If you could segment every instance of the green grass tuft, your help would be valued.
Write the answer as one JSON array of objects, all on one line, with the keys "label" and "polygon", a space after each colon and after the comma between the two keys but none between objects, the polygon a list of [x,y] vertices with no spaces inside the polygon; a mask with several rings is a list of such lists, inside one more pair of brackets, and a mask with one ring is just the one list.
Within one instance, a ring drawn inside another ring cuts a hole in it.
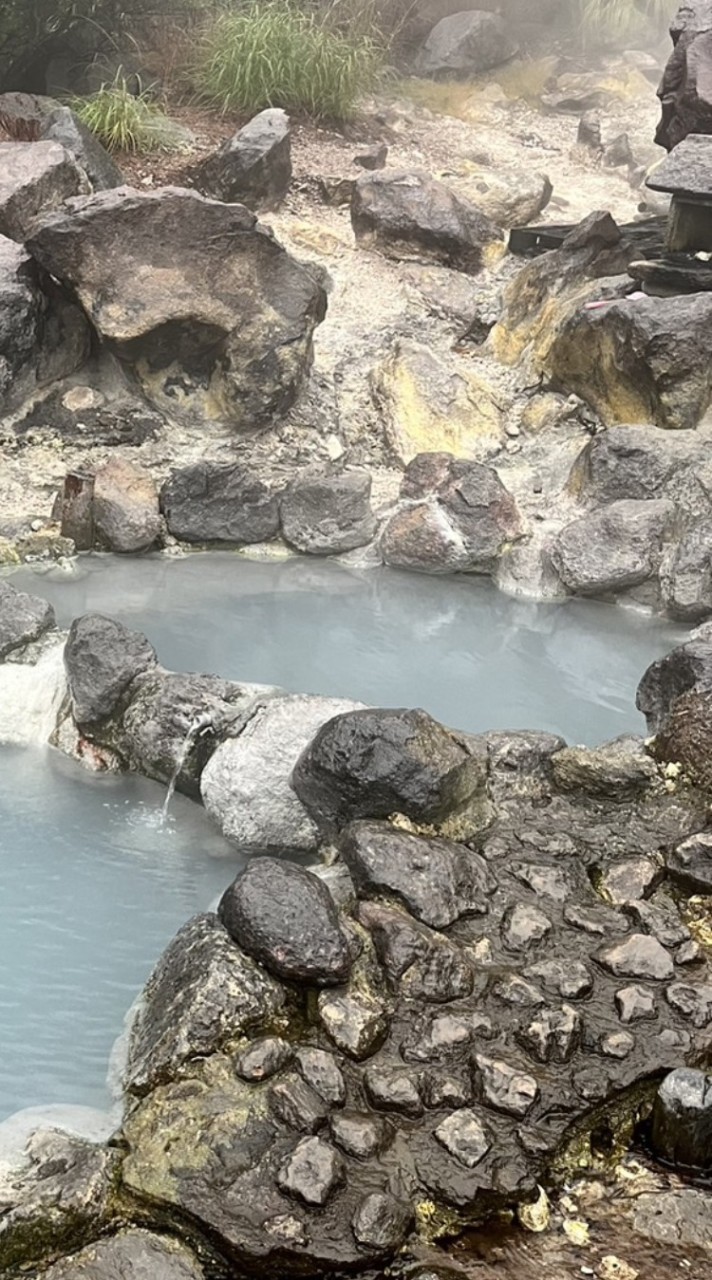
[{"label": "green grass tuft", "polygon": [[662,31],[673,15],[676,6],[669,0],[575,0],[579,10],[582,33],[593,38],[603,38],[607,41],[616,41],[640,34],[651,28]]},{"label": "green grass tuft", "polygon": [[162,109],[152,100],[147,91],[136,95],[130,92],[125,77],[119,72],[111,83],[103,85],[94,95],[73,99],[70,105],[77,116],[110,152],[145,152],[174,149],[175,145],[171,140],[171,121]]},{"label": "green grass tuft", "polygon": [[272,106],[320,118],[343,120],[351,116],[360,97],[375,88],[384,67],[385,43],[374,33],[361,32],[356,36],[327,24],[316,12],[298,8],[293,0],[268,0],[259,4],[252,0],[244,6],[218,19],[205,33],[194,73],[195,87],[202,98],[225,112],[254,113]]}]

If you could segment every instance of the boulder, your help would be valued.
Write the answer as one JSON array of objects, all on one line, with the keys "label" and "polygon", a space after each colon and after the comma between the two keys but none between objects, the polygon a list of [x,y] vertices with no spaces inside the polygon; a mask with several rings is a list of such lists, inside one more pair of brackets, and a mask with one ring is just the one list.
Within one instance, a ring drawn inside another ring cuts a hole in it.
[{"label": "boulder", "polygon": [[500,239],[499,232],[476,206],[456,195],[444,184],[423,173],[386,170],[364,175],[355,182],[351,206],[351,219],[357,242],[367,248],[373,248],[396,260],[413,259],[438,263],[475,275],[483,266],[487,248]]},{"label": "boulder", "polygon": [[157,542],[161,527],[158,496],[153,480],[146,470],[121,458],[113,458],[97,470],[94,480],[92,511],[94,535],[97,545],[106,550],[122,553],[133,553],[147,550]]},{"label": "boulder", "polygon": [[22,143],[0,143],[0,234],[21,242],[25,241],[47,216],[60,209],[69,198],[77,196],[89,189],[88,181],[65,148],[56,142]]},{"label": "boulder", "polygon": [[223,542],[238,545],[270,541],[279,533],[279,502],[277,497],[263,481],[241,464],[199,462],[172,472],[161,488],[160,502],[168,530],[174,537],[189,542]]},{"label": "boulder", "polygon": [[283,1007],[286,996],[281,986],[256,962],[236,947],[215,914],[197,915],[181,929],[161,957],[148,981],[130,1037],[124,1083],[131,1094],[140,1096],[169,1081],[180,1078],[190,1063],[222,1050],[249,1032],[267,1026]]},{"label": "boulder", "polygon": [[647,754],[642,739],[625,737],[594,748],[580,747],[565,747],[551,755],[551,771],[553,783],[558,790],[565,792],[584,791],[588,796],[617,801],[628,799],[637,792],[645,792],[656,779],[657,771],[654,762]]},{"label": "boulder", "polygon": [[381,412],[387,446],[398,463],[405,466],[424,451],[445,451],[459,458],[482,462],[499,453],[505,442],[502,398],[482,374],[473,372],[462,359],[410,340],[399,340],[389,354],[374,370],[372,376],[373,389]]},{"label": "boulder", "polygon": [[40,388],[77,370],[88,356],[90,343],[89,328],[81,309],[72,302],[63,289],[42,272],[22,247],[4,236],[0,236],[0,416],[14,412]]},{"label": "boulder", "polygon": [[79,1252],[56,1263],[43,1273],[43,1280],[98,1280],[120,1280],[124,1277],[145,1275],[153,1280],[204,1280],[205,1273],[192,1251],[179,1240],[138,1228],[125,1228],[114,1235],[87,1246]]},{"label": "boulder", "polygon": [[347,700],[296,695],[268,700],[257,708],[239,735],[221,743],[201,775],[201,793],[206,810],[228,839],[244,854],[263,854],[302,853],[314,850],[320,841],[317,827],[291,785],[291,775],[298,758],[322,725],[336,715],[355,708],[360,704]]},{"label": "boulder", "polygon": [[712,70],[712,5],[709,0],[687,0],[679,8],[670,28],[674,48],[666,65],[658,91],[661,104],[661,118],[655,136],[656,143],[670,151],[690,134],[712,134],[712,91],[710,87],[710,74]]},{"label": "boulder", "polygon": [[680,774],[706,792],[712,791],[712,692],[692,689],[676,699],[663,723],[657,731],[652,749],[656,758],[663,764],[673,766],[673,776]]},{"label": "boulder", "polygon": [[682,469],[701,458],[704,446],[700,447],[694,436],[672,433],[658,427],[646,425],[621,425],[610,427],[592,438],[576,459],[568,481],[568,490],[579,499],[601,505],[624,499],[646,500],[660,498],[665,494],[669,483]]},{"label": "boulder", "polygon": [[706,623],[691,634],[689,639],[649,666],[639,684],[636,697],[636,705],[645,717],[649,733],[657,733],[667,719],[676,701],[684,694],[691,691],[703,692],[712,690],[712,626]]},{"label": "boulder", "polygon": [[469,570],[471,562],[462,536],[451,522],[445,509],[436,502],[421,502],[398,511],[386,522],[380,545],[384,562],[392,567],[417,572],[449,574]]},{"label": "boulder", "polygon": [[330,833],[358,818],[387,818],[398,813],[420,823],[442,823],[481,797],[484,786],[483,768],[454,735],[421,710],[366,709],[339,714],[323,725],[295,765],[292,781],[295,791],[320,828]]},{"label": "boulder", "polygon": [[589,595],[613,594],[639,586],[658,574],[665,541],[670,537],[674,505],[665,499],[644,501],[625,499],[607,505],[570,523],[557,536],[551,552],[552,562],[564,585],[574,594]]},{"label": "boulder", "polygon": [[667,612],[675,618],[690,622],[697,622],[709,616],[712,611],[712,518],[708,517],[693,522],[682,536],[671,557],[665,564],[661,573],[662,598]]},{"label": "boulder", "polygon": [[428,36],[418,56],[416,64],[418,72],[424,75],[443,78],[467,78],[497,67],[514,56],[517,50],[501,17],[497,14],[475,9],[453,14],[438,22]]},{"label": "boulder", "polygon": [[73,288],[106,346],[135,372],[149,400],[170,416],[224,421],[242,430],[262,425],[291,407],[311,363],[313,330],[325,314],[325,293],[306,269],[294,260],[245,207],[207,200],[195,192],[170,187],[149,193],[124,188],[98,193],[45,220],[31,240],[31,252],[51,274]]},{"label": "boulder", "polygon": [[367,544],[373,539],[377,523],[372,510],[370,500],[372,482],[370,473],[356,470],[334,474],[324,473],[298,476],[281,495],[280,504],[282,529],[285,540],[300,551],[320,555],[337,555]]},{"label": "boulder", "polygon": [[[120,170],[108,152],[70,108],[59,105],[45,117],[40,130],[40,138],[60,144],[73,158],[78,167],[87,175],[93,191],[108,190],[122,185],[123,177]],[[3,104],[0,98],[0,120],[3,114]]]},{"label": "boulder", "polygon": [[249,863],[223,895],[217,912],[230,937],[245,951],[256,958],[268,971],[283,980],[319,986],[339,985],[349,978],[352,962],[347,940],[341,930],[336,906],[326,885],[322,880],[301,866],[271,858],[258,858]]},{"label": "boulder", "polygon": [[80,726],[103,720],[115,713],[133,681],[156,664],[156,654],[151,644],[143,634],[131,630],[119,622],[98,613],[89,613],[75,620],[71,625],[65,648],[64,659],[74,718]]},{"label": "boulder", "polygon": [[38,597],[16,590],[10,583],[0,580],[0,660],[5,660],[10,654],[37,639],[55,626],[55,615],[53,607],[46,601]]},{"label": "boulder", "polygon": [[250,209],[275,209],[285,197],[292,178],[291,147],[291,132],[289,118],[282,109],[267,109],[260,113],[197,167],[193,174],[193,182],[204,195],[230,203],[244,203]]},{"label": "boulder", "polygon": [[568,393],[575,393],[590,403],[606,423],[653,423],[660,427],[676,429],[696,427],[712,400],[712,363],[708,348],[708,334],[712,316],[712,295],[702,293],[683,296],[620,299],[598,309],[577,308],[560,327],[548,352],[546,364],[554,384]]},{"label": "boulder", "polygon": [[672,1072],[664,1079],[657,1092],[652,1118],[651,1143],[654,1153],[667,1163],[686,1169],[709,1170],[712,1166],[712,1077],[701,1070],[681,1068]]},{"label": "boulder", "polygon": [[712,898],[712,836],[705,831],[688,838],[666,854],[666,865],[668,877],[678,890],[687,895],[700,895]]},{"label": "boulder", "polygon": [[553,194],[553,186],[547,174],[523,172],[492,176],[487,171],[474,180],[470,189],[471,199],[496,226],[506,229],[525,226],[536,222],[547,207]]}]

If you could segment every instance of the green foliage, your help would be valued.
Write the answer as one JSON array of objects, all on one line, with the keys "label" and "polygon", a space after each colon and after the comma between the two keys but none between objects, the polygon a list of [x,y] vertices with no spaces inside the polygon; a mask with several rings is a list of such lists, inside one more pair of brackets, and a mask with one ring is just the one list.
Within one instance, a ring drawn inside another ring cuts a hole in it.
[{"label": "green foliage", "polygon": [[351,115],[360,96],[374,88],[384,67],[385,44],[373,29],[355,31],[334,21],[335,4],[330,15],[299,6],[292,0],[254,0],[222,16],[206,30],[193,77],[200,96],[224,111],[254,113],[270,106],[341,121]]},{"label": "green foliage", "polygon": [[72,108],[80,119],[109,151],[140,152],[172,149],[169,141],[171,124],[170,120],[157,104],[151,100],[147,92],[136,95],[131,93],[123,76],[119,73],[111,84],[103,85],[99,91],[89,97],[77,98],[71,102]]},{"label": "green foliage", "polygon": [[579,11],[582,30],[585,35],[617,42],[650,27],[662,30],[673,14],[676,7],[674,0],[576,0]]}]

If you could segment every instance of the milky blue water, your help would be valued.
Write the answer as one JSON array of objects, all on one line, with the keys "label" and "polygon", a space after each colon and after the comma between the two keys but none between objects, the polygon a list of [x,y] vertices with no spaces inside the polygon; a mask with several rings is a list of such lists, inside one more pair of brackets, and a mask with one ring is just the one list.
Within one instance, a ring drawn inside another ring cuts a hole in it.
[{"label": "milky blue water", "polygon": [[[429,578],[380,570],[359,572],[321,561],[252,562],[226,552],[180,559],[85,557],[73,572],[24,569],[12,576],[13,584],[51,599],[61,624],[90,609],[108,613],[149,634],[165,666],[278,685],[293,691],[346,695],[380,705],[422,706],[446,723],[476,732],[490,728],[544,728],[562,733],[572,742],[594,743],[644,726],[634,707],[634,691],[645,666],[679,640],[681,630],[613,606],[575,601],[563,606],[534,605],[505,598],[483,580]],[[164,945],[188,916],[207,907],[229,882],[240,864],[197,805],[177,796],[168,827],[159,827],[163,788],[144,780],[93,777],[51,751],[0,749],[0,1119],[21,1107],[52,1102],[106,1106],[108,1057],[126,1012]]]}]

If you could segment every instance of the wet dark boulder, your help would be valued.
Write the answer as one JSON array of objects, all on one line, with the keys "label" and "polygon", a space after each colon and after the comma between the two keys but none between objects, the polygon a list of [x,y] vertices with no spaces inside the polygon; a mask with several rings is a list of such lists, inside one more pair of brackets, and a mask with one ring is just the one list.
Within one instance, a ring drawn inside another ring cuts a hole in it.
[{"label": "wet dark boulder", "polygon": [[176,538],[189,542],[222,542],[239,545],[269,541],[279,532],[279,499],[262,480],[242,465],[233,463],[222,464],[202,461],[173,471],[161,488],[160,501],[169,532]]},{"label": "wet dark boulder", "polygon": [[504,21],[498,14],[475,9],[453,14],[440,20],[429,34],[417,58],[416,67],[420,74],[441,78],[467,78],[501,65],[516,54],[517,46],[511,39]]},{"label": "wet dark boulder", "polygon": [[690,134],[712,134],[712,91],[710,87],[712,68],[712,5],[709,0],[686,0],[680,6],[670,28],[674,48],[668,60],[658,91],[661,104],[661,118],[655,136],[656,143],[670,151]]},{"label": "wet dark boulder", "polygon": [[607,505],[570,523],[558,534],[551,551],[552,562],[566,588],[574,594],[587,595],[606,595],[637,587],[656,577],[660,567],[665,542],[671,537],[675,507],[667,500],[638,501],[631,499],[623,499]]},{"label": "wet dark boulder", "polygon": [[347,552],[371,542],[376,530],[376,521],[371,506],[371,475],[365,471],[350,471],[333,474],[326,473],[300,476],[291,483],[281,496],[280,505],[282,528],[285,540],[302,552],[320,555],[336,555]]},{"label": "wet dark boulder", "polygon": [[120,170],[105,148],[70,108],[50,97],[19,92],[0,94],[0,125],[12,140],[28,142],[47,141],[58,143],[71,155],[78,166],[87,176],[94,191],[120,186],[123,180]]},{"label": "wet dark boulder", "polygon": [[338,715],[320,729],[295,766],[292,782],[294,789],[319,826],[330,832],[358,818],[386,818],[398,812],[417,822],[442,823],[481,797],[485,785],[482,761],[469,753],[459,739],[422,710],[371,709]]},{"label": "wet dark boulder", "polygon": [[0,660],[4,660],[14,651],[37,639],[55,626],[55,616],[53,607],[46,601],[36,596],[19,591],[7,582],[0,581]]},{"label": "wet dark boulder", "polygon": [[701,459],[700,446],[684,432],[679,435],[654,426],[640,424],[613,426],[592,438],[576,459],[568,481],[568,490],[583,501],[590,500],[601,505],[625,499],[639,500],[658,499],[663,496],[673,477],[685,467]]},{"label": "wet dark boulder", "polygon": [[651,1144],[655,1153],[668,1163],[688,1169],[712,1170],[712,1077],[701,1070],[681,1068],[670,1073],[659,1087],[654,1106],[651,1133]]},{"label": "wet dark boulder", "polygon": [[253,210],[275,209],[287,193],[292,177],[291,146],[291,132],[289,118],[282,109],[268,109],[261,112],[198,166],[193,175],[194,184],[204,195],[230,203],[243,203]]},{"label": "wet dark boulder", "polygon": [[326,294],[307,269],[293,259],[244,206],[205,199],[196,192],[170,187],[144,193],[124,187],[75,201],[71,208],[45,218],[31,239],[30,250],[47,271],[74,291],[106,347],[134,371],[148,400],[170,416],[221,421],[243,430],[263,425],[290,409],[309,369],[312,356],[312,334],[326,313]]},{"label": "wet dark boulder", "polygon": [[415,258],[448,266],[474,275],[482,268],[487,247],[500,239],[500,232],[477,207],[454,193],[444,184],[423,173],[386,170],[363,175],[354,185],[351,206],[351,220],[357,242],[366,248],[373,248],[396,260]]},{"label": "wet dark boulder", "polygon": [[226,891],[220,903],[219,916],[232,939],[276,976],[291,982],[305,982],[320,986],[339,984],[348,978],[352,961],[347,941],[341,930],[337,910],[328,889],[322,880],[298,865],[270,858],[262,858],[251,862]]},{"label": "wet dark boulder", "polygon": [[64,661],[72,703],[72,712],[78,725],[83,726],[105,719],[114,713],[125,698],[131,683],[157,663],[155,651],[145,636],[104,615],[94,613],[83,615],[72,623],[65,648]]},{"label": "wet dark boulder", "polygon": [[712,791],[712,691],[693,689],[677,698],[655,737],[652,750],[657,760],[673,770],[673,776],[682,771],[686,778],[707,792]]},{"label": "wet dark boulder", "polygon": [[702,832],[688,838],[666,854],[666,865],[668,877],[677,888],[687,895],[700,895],[712,897],[712,833]]},{"label": "wet dark boulder", "polygon": [[703,624],[690,635],[689,639],[649,666],[639,684],[636,696],[636,705],[645,717],[649,732],[656,734],[665,723],[677,699],[689,692],[712,692],[712,624]]}]

